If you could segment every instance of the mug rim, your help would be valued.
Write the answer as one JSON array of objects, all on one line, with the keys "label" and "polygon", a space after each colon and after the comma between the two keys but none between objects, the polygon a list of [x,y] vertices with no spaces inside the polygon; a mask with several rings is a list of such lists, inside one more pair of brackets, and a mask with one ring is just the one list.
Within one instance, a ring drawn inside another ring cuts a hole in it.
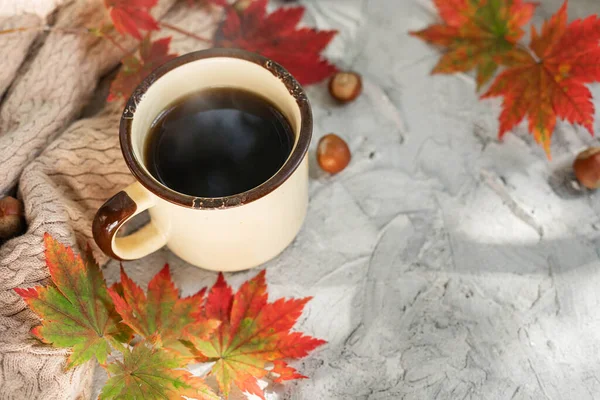
[{"label": "mug rim", "polygon": [[[180,206],[193,209],[223,209],[235,207],[250,203],[263,197],[275,190],[291,177],[301,164],[307,154],[312,134],[312,111],[304,89],[290,73],[279,64],[261,55],[240,49],[212,48],[184,54],[167,62],[156,69],[145,78],[136,88],[126,103],[120,122],[119,135],[121,151],[128,167],[135,178],[148,190],[157,196],[167,201]],[[142,100],[145,93],[159,78],[178,67],[189,63],[208,58],[232,58],[251,62],[258,65],[272,73],[274,77],[280,79],[297,102],[300,113],[300,127],[296,144],[283,166],[273,175],[263,183],[245,192],[223,197],[201,197],[184,194],[171,189],[157,181],[146,169],[134,155],[132,139],[132,126],[137,106]]]}]

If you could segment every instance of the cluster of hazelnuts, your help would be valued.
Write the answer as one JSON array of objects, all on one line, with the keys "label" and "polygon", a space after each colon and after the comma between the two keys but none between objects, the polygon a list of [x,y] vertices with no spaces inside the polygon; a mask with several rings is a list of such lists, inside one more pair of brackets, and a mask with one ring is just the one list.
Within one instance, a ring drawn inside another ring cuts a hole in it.
[{"label": "cluster of hazelnuts", "polygon": [[[350,151],[344,140],[335,134],[329,134],[322,137],[318,144],[317,153],[317,160],[322,169],[332,174],[335,174],[341,171],[349,164],[351,157]],[[600,147],[591,147],[578,154],[573,164],[573,170],[576,177],[580,184],[589,189],[596,189],[600,188]],[[333,98],[342,103],[347,103],[352,101],[358,97],[362,91],[362,81],[359,74],[352,72],[338,72],[331,79],[329,85],[329,91]]]},{"label": "cluster of hazelnuts", "polygon": [[[331,174],[335,174],[341,172],[349,164],[351,157],[350,151],[346,143],[342,138],[335,134],[331,133],[324,136],[320,139],[317,149],[317,160],[320,167],[325,171]],[[342,103],[347,103],[352,101],[362,93],[362,83],[361,76],[353,72],[337,72],[331,79],[329,85],[329,91],[333,98]],[[233,9],[242,14],[253,2],[253,0],[237,0],[232,4]],[[292,0],[284,0],[288,3]]]},{"label": "cluster of hazelnuts", "polygon": [[[347,167],[351,159],[351,153],[346,142],[336,134],[331,133],[322,137],[318,143],[317,150],[317,160],[320,167],[325,171],[331,174],[337,174]],[[0,243],[23,232],[25,226],[23,205],[21,201],[9,196],[0,199]],[[589,189],[595,189],[600,188],[600,147],[591,147],[578,154],[573,164],[573,171],[578,181],[585,187]],[[354,72],[337,72],[331,79],[329,83],[329,92],[334,99],[343,104],[351,102],[357,98],[362,92],[362,80],[360,75]]]},{"label": "cluster of hazelnuts", "polygon": [[[337,135],[332,133],[324,136],[320,139],[317,148],[317,160],[320,167],[325,171],[329,173],[334,174],[341,172],[349,163],[351,159],[351,153],[345,141]],[[337,72],[331,79],[329,83],[329,92],[334,99],[343,104],[348,103],[356,99],[362,93],[362,79],[360,75],[354,72]]]}]

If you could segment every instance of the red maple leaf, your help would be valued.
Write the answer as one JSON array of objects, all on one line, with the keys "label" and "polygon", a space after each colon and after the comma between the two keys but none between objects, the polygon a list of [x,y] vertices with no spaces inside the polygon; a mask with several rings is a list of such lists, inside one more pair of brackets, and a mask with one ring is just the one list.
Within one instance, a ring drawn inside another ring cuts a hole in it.
[{"label": "red maple leaf", "polygon": [[133,55],[125,57],[122,61],[122,67],[110,87],[108,101],[112,101],[118,98],[127,99],[140,82],[156,68],[166,62],[178,56],[169,52],[169,48],[171,37],[161,39],[151,42],[147,36],[141,43],[139,51],[140,58]]},{"label": "red maple leaf", "polygon": [[529,131],[533,133],[535,140],[543,146],[549,158],[551,137],[558,118],[584,126],[593,136],[593,117],[595,111],[591,94],[585,84],[600,81],[600,18],[593,16],[567,24],[567,1],[559,11],[543,25],[541,33],[532,28],[531,47],[532,53],[516,47],[512,52],[511,67],[498,76],[484,97],[503,96],[503,108],[500,118],[500,138],[528,115]]},{"label": "red maple leaf", "polygon": [[302,84],[310,84],[318,82],[333,74],[338,69],[320,55],[338,31],[320,31],[310,28],[297,28],[305,11],[303,7],[280,8],[272,13],[267,15],[266,11],[268,0],[254,0],[242,13],[232,7],[227,10],[225,19],[215,35],[215,46],[240,48],[261,54],[281,64]]},{"label": "red maple leaf", "polygon": [[222,322],[210,340],[192,340],[193,344],[211,361],[216,362],[210,373],[215,376],[222,392],[228,397],[232,384],[240,389],[264,399],[264,394],[257,383],[257,379],[265,376],[269,373],[265,368],[267,362],[273,362],[275,367],[272,372],[278,375],[277,381],[305,378],[286,364],[285,359],[296,359],[304,357],[315,348],[325,343],[325,341],[306,336],[299,332],[290,332],[310,298],[298,299],[279,299],[272,303],[268,303],[267,288],[264,270],[253,279],[243,284],[235,295],[220,273],[216,283],[209,292],[205,307],[205,316]]},{"label": "red maple leaf", "polygon": [[152,8],[157,4],[158,0],[105,0],[104,3],[109,12],[110,17],[117,31],[124,35],[128,34],[142,41],[142,37],[140,30],[150,31],[159,29],[158,23],[149,13]]}]

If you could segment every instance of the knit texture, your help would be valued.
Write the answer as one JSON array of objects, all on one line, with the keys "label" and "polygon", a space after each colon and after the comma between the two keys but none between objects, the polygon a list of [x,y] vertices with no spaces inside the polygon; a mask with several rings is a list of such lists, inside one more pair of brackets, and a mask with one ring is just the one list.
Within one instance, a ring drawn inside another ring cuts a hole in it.
[{"label": "knit texture", "polygon": [[[11,240],[0,247],[0,399],[82,399],[90,397],[94,363],[64,371],[67,351],[47,346],[32,338],[28,331],[40,321],[12,289],[16,287],[30,287],[46,283],[49,276],[43,255],[43,233],[48,232],[59,241],[78,250],[87,243],[92,244],[96,256],[102,264],[107,261],[92,241],[91,222],[96,211],[106,199],[133,181],[122,157],[118,142],[118,131],[121,103],[108,103],[90,118],[78,119],[86,105],[93,96],[99,79],[118,65],[123,52],[109,42],[85,33],[85,27],[99,26],[107,14],[101,0],[54,1],[21,0],[11,7],[0,4],[0,30],[21,27],[42,27],[49,23],[56,28],[82,29],[82,34],[40,29],[0,35],[0,91],[3,95],[0,107],[0,194],[9,194],[17,188],[18,197],[24,201],[28,229],[24,235]],[[185,1],[174,5],[174,0],[161,0],[155,10],[155,16],[199,34],[211,36],[219,16],[201,7],[190,7]],[[164,30],[155,36],[173,36],[172,50],[181,53],[204,48],[207,44]],[[119,41],[125,48],[134,49],[135,41],[121,37]]]}]

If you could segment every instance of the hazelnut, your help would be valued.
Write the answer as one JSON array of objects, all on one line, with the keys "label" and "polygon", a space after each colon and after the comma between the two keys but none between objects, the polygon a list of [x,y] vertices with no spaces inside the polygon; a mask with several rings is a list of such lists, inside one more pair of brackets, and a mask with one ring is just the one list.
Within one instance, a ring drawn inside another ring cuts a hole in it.
[{"label": "hazelnut", "polygon": [[23,217],[24,211],[23,204],[21,201],[9,196],[0,199],[0,241],[9,239],[22,233],[25,227],[25,222]]},{"label": "hazelnut", "polygon": [[348,146],[344,140],[335,134],[331,133],[322,137],[319,141],[317,148],[317,160],[321,168],[328,173],[335,174],[341,172],[349,163],[351,159],[351,154]]},{"label": "hazelnut", "polygon": [[329,92],[335,99],[342,103],[347,103],[356,99],[362,93],[362,79],[360,75],[354,72],[336,72],[331,79],[329,83]]},{"label": "hazelnut", "polygon": [[600,187],[600,147],[591,147],[578,154],[573,164],[573,169],[576,177],[582,185],[589,189],[595,189]]}]

